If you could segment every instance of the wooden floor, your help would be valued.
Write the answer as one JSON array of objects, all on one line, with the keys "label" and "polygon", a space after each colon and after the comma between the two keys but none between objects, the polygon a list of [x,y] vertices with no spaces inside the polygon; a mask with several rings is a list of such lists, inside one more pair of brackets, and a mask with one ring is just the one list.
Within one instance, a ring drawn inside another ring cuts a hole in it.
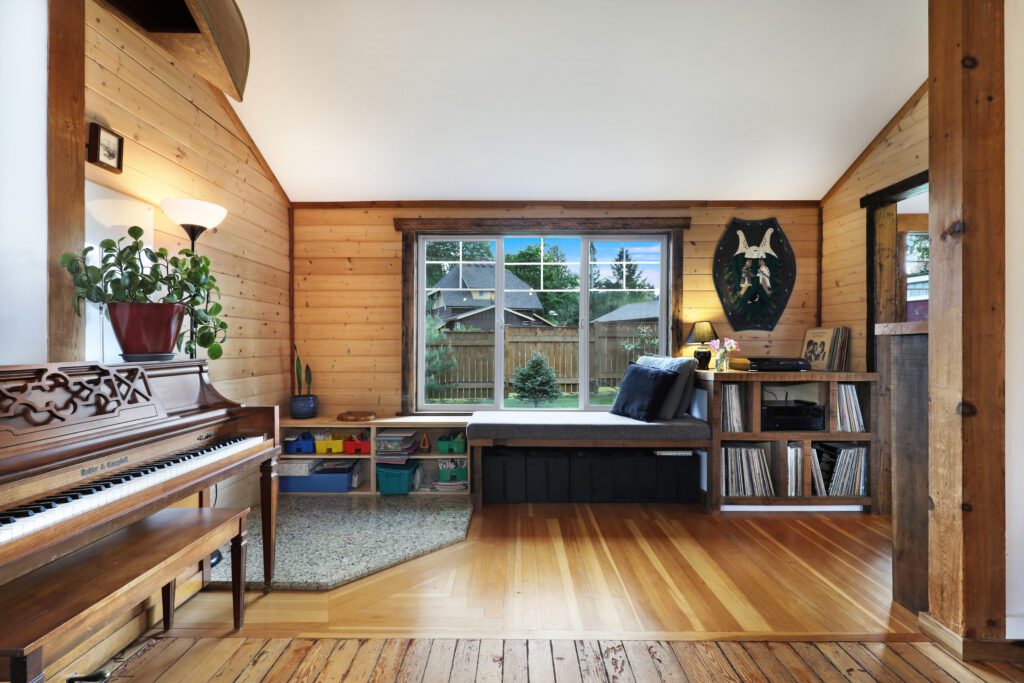
[{"label": "wooden floor", "polygon": [[[704,514],[698,509],[675,505],[565,505],[486,506],[475,515],[466,541],[329,592],[250,594],[243,636],[259,638],[443,638],[639,640],[800,640],[905,641],[922,640],[913,615],[891,602],[891,554],[889,518],[859,514]],[[229,634],[231,615],[229,593],[206,591],[178,610],[172,636],[205,637]]]},{"label": "wooden floor", "polygon": [[782,642],[671,642],[657,641],[381,639],[358,640],[167,638],[150,641],[115,671],[112,680],[131,683],[221,682],[392,681],[433,683],[471,681],[559,682],[736,681],[905,681],[909,682],[996,681],[1024,681],[1024,668],[1008,664],[961,664],[930,643]]}]

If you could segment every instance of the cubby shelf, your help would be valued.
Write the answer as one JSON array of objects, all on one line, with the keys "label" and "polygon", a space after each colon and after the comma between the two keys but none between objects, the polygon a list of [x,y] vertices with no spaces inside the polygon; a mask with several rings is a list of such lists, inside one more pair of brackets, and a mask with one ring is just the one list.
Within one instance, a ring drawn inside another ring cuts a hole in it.
[{"label": "cubby shelf", "polygon": [[[877,512],[882,484],[874,429],[877,419],[877,393],[875,389],[879,376],[874,373],[783,372],[697,371],[696,385],[708,393],[707,413],[713,431],[709,456],[707,504],[710,510],[720,510],[723,505],[787,506],[815,506],[856,505]],[[722,447],[750,441],[767,445],[772,462],[771,470],[775,491],[785,493],[788,482],[787,468],[780,461],[790,443],[800,444],[802,461],[801,482],[802,496],[728,496],[723,494],[724,469]],[[867,496],[829,496],[811,495],[811,461],[813,444],[821,442],[849,442],[868,447]],[[818,385],[810,390],[818,402],[826,406],[826,428],[819,431],[766,431],[761,428],[761,408],[764,389],[776,394],[793,390],[798,385]],[[859,406],[864,417],[866,431],[856,432],[839,431],[838,408],[841,383],[856,386]],[[723,387],[729,384],[738,385],[744,431],[723,431]]]},{"label": "cubby shelf", "polygon": [[[466,429],[467,416],[426,415],[418,416],[385,418],[364,422],[352,422],[318,418],[298,420],[290,418],[281,419],[280,424],[286,435],[309,430],[329,430],[342,433],[351,432],[361,432],[370,440],[371,453],[367,455],[319,454],[282,454],[282,459],[338,459],[351,458],[369,461],[368,478],[355,490],[347,493],[325,494],[319,495],[380,495],[377,489],[376,467],[377,463],[376,440],[377,431],[381,429],[398,428],[413,428],[427,432],[433,442],[441,432]],[[443,454],[433,451],[413,454],[408,457],[414,460],[439,460],[464,457],[469,471],[471,461],[469,453],[461,454]],[[471,490],[463,491],[411,491],[409,495],[470,495]],[[467,477],[472,480],[471,473]]]}]

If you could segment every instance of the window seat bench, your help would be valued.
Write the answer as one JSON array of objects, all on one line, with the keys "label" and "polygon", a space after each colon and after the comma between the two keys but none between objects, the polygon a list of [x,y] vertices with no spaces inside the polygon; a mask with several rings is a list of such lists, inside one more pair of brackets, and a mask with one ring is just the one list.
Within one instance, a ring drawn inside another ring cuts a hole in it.
[{"label": "window seat bench", "polygon": [[[639,449],[708,449],[711,442],[711,426],[706,422],[688,415],[673,420],[645,422],[601,411],[538,411],[478,411],[471,416],[466,426],[466,434],[472,454],[474,505],[483,504],[484,454],[498,447],[529,449],[593,449],[603,457],[615,454],[605,449],[617,449],[635,458]],[[527,460],[544,457],[544,450],[536,450]]]}]

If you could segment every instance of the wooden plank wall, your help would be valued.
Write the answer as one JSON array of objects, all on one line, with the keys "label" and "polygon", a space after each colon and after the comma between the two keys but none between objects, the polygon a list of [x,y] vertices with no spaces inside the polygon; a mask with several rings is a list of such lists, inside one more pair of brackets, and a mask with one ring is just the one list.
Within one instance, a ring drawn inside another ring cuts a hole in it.
[{"label": "wooden plank wall", "polygon": [[165,53],[92,0],[86,0],[86,116],[125,136],[124,171],[120,176],[87,163],[86,178],[155,206],[156,244],[174,250],[189,246],[182,231],[158,209],[162,197],[189,196],[214,202],[228,208],[228,218],[214,233],[203,234],[197,249],[211,258],[221,288],[230,335],[223,358],[211,364],[211,375],[218,389],[233,399],[256,405],[271,405],[284,401],[290,392],[289,299],[289,245],[288,200],[271,173],[261,163],[260,155],[222,96],[197,75],[176,65]]},{"label": "wooden plank wall", "polygon": [[[309,208],[296,204],[294,213],[295,233],[295,337],[302,355],[314,369],[315,392],[320,396],[322,414],[331,415],[343,410],[370,409],[387,416],[400,410],[402,349],[401,274],[401,238],[392,225],[395,217],[483,217],[692,216],[692,223],[685,248],[685,297],[677,312],[688,325],[694,320],[712,319],[718,332],[741,340],[743,355],[798,355],[806,329],[817,324],[818,296],[818,254],[820,230],[817,203],[771,206],[713,206],[697,202],[675,208],[639,209],[575,209],[548,205],[523,208]],[[711,279],[712,253],[730,218],[737,217],[755,219],[777,216],[797,255],[797,285],[784,315],[774,332],[733,332],[727,324]]]},{"label": "wooden plank wall", "polygon": [[861,197],[928,169],[928,104],[927,87],[924,83],[822,200],[823,237],[822,252],[822,326],[850,326],[853,336],[850,356],[851,370],[866,371],[867,271],[866,242],[866,212],[859,204]]},{"label": "wooden plank wall", "polygon": [[[232,399],[259,406],[285,402],[290,392],[290,270],[289,201],[224,97],[197,75],[176,65],[171,58],[93,0],[85,1],[85,119],[102,123],[125,137],[124,170],[119,176],[86,163],[85,178],[155,206],[155,244],[175,251],[189,245],[181,230],[158,209],[162,197],[189,196],[217,203],[228,208],[228,218],[216,231],[203,235],[197,249],[211,258],[222,292],[230,336],[222,359],[211,362],[211,375],[218,389]],[[121,616],[56,662],[47,662],[47,672],[89,673],[138,636],[160,615],[158,595],[125,611]],[[219,505],[248,504],[259,477],[248,476],[220,485]],[[201,588],[201,574],[191,569],[178,578],[177,601],[184,602]],[[195,496],[180,504],[196,506]]]}]

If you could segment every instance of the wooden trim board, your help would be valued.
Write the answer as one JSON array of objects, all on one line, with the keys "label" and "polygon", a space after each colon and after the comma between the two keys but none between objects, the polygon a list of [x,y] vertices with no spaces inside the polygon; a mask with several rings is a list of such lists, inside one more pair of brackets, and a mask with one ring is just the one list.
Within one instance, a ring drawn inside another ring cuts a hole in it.
[{"label": "wooden trim board", "polygon": [[84,245],[85,227],[85,200],[84,196],[86,149],[85,90],[85,15],[84,0],[49,0],[49,36],[47,98],[47,183],[48,205],[47,267],[48,277],[47,306],[47,357],[50,362],[82,359],[85,351],[84,318],[74,314],[71,305],[74,288],[70,277],[57,263],[58,256],[67,251],[80,252]]},{"label": "wooden trim board", "polygon": [[293,207],[299,209],[523,209],[537,207],[558,207],[575,210],[588,209],[638,210],[647,209],[689,209],[711,207],[763,208],[817,208],[822,203],[818,200],[661,200],[637,201],[571,201],[549,200],[392,200],[388,201],[302,201],[292,202]]}]

